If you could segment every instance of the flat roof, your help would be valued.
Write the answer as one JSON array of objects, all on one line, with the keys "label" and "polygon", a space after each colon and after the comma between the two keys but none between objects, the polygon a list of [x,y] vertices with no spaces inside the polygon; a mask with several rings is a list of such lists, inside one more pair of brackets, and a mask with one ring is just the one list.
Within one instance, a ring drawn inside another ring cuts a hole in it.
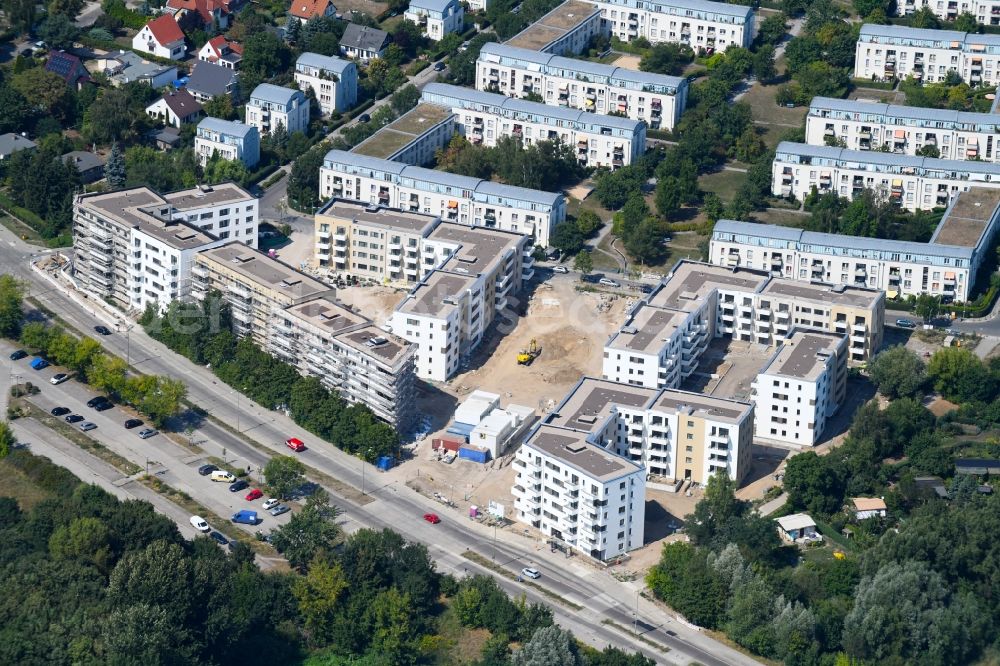
[{"label": "flat roof", "polygon": [[371,323],[367,318],[353,311],[335,299],[332,294],[324,294],[284,309],[285,314],[313,325],[318,328],[333,334]]},{"label": "flat roof", "polygon": [[238,202],[256,200],[255,196],[237,184],[230,182],[213,185],[203,185],[193,188],[170,193],[163,195],[166,200],[176,209],[181,211],[217,205],[230,202]]},{"label": "flat roof", "polygon": [[421,103],[399,118],[379,130],[373,135],[354,148],[352,152],[373,157],[387,159],[423,134],[430,128],[448,119],[453,115],[451,110],[435,104]]},{"label": "flat roof", "polygon": [[865,308],[871,308],[882,296],[882,292],[878,290],[841,285],[818,284],[781,279],[771,279],[761,292],[761,296],[770,295],[805,300],[826,305],[838,305]]},{"label": "flat roof", "polygon": [[333,293],[333,288],[277,260],[238,241],[234,241],[225,245],[200,253],[199,258],[210,262],[214,262],[242,276],[256,285],[281,292],[297,301],[326,293]]},{"label": "flat roof", "polygon": [[658,307],[689,311],[700,307],[702,300],[714,289],[718,288],[743,291],[754,293],[769,280],[765,273],[743,269],[736,270],[724,267],[694,262],[682,261],[654,293],[646,300],[649,304]]},{"label": "flat roof", "polygon": [[526,444],[567,465],[580,471],[589,477],[604,482],[611,481],[642,470],[640,466],[587,441],[585,433],[542,424],[536,429]]},{"label": "flat roof", "polygon": [[567,0],[510,39],[506,43],[517,47],[535,50],[540,50],[570,32],[593,16],[601,11],[598,7],[582,0]]},{"label": "flat roof", "polygon": [[[171,203],[145,186],[107,193],[82,196],[79,200],[82,207],[96,209],[100,215],[151,236],[177,250],[195,249],[216,241],[216,238],[179,220],[173,221],[169,219]],[[191,192],[187,190],[174,194],[179,195]]]},{"label": "flat roof", "polygon": [[784,531],[788,531],[816,526],[815,522],[809,515],[802,513],[797,513],[780,517],[775,520]]},{"label": "flat roof", "polygon": [[713,420],[737,424],[753,406],[749,403],[714,397],[696,393],[674,389],[663,389],[652,407],[656,409],[672,411],[681,414],[695,415]]},{"label": "flat roof", "polygon": [[384,331],[371,323],[362,328],[343,333],[336,336],[338,340],[365,354],[376,358],[387,365],[393,365],[414,351],[409,341]]},{"label": "flat roof", "polygon": [[978,245],[1000,206],[1000,190],[976,187],[964,192],[959,193],[939,224],[930,242],[937,244],[974,248]]},{"label": "flat roof", "polygon": [[818,379],[826,364],[826,358],[835,355],[847,338],[846,334],[840,334],[810,330],[795,330],[780,344],[777,350],[760,374],[765,374],[814,381]]},{"label": "flat roof", "polygon": [[385,229],[417,234],[423,236],[437,223],[438,217],[431,215],[411,212],[343,199],[333,199],[324,206],[317,214],[374,226],[378,226]]},{"label": "flat roof", "polygon": [[427,237],[428,241],[455,243],[461,246],[441,267],[446,270],[464,274],[481,274],[487,271],[509,250],[515,249],[525,236],[521,234],[477,227],[472,227],[456,223],[445,222],[438,225]]},{"label": "flat roof", "polygon": [[656,307],[640,302],[633,311],[628,321],[614,336],[606,346],[613,349],[651,353],[658,351],[671,336],[687,319],[689,313],[683,311]]},{"label": "flat roof", "polygon": [[406,313],[429,316],[438,317],[457,306],[456,299],[463,291],[472,286],[476,278],[470,275],[462,275],[445,271],[435,270],[428,275],[425,280],[413,288],[408,296],[397,305],[397,310]]},{"label": "flat roof", "polygon": [[590,432],[610,415],[613,408],[618,405],[636,408],[645,408],[658,393],[657,389],[653,389],[584,376],[551,414],[545,419],[545,423],[560,427]]}]

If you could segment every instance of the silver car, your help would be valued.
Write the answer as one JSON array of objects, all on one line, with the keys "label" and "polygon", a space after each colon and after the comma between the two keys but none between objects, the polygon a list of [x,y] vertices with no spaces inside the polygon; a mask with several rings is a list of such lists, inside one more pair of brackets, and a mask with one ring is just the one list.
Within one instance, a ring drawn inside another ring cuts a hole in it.
[{"label": "silver car", "polygon": [[80,430],[86,432],[97,428],[97,425],[88,421],[79,424]]},{"label": "silver car", "polygon": [[158,434],[158,430],[146,428],[139,432],[138,435],[140,439],[147,439],[154,436]]},{"label": "silver car", "polygon": [[268,511],[269,514],[276,517],[281,515],[290,511],[289,507],[283,504],[279,504]]}]

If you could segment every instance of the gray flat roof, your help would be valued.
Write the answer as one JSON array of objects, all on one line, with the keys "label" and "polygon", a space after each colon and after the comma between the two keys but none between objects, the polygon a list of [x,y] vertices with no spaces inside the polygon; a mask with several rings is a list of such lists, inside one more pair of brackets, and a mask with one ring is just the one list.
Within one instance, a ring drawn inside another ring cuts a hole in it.
[{"label": "gray flat roof", "polygon": [[386,332],[370,323],[362,328],[337,335],[338,340],[365,354],[376,358],[387,365],[394,365],[414,350],[409,341]]},{"label": "gray flat roof", "polygon": [[413,288],[408,296],[398,304],[396,309],[401,312],[434,317],[439,317],[444,313],[456,307],[456,300],[462,292],[471,287],[477,278],[471,275],[462,275],[445,271],[435,270],[428,275],[425,280]]},{"label": "gray flat roof", "polygon": [[214,262],[242,276],[255,285],[282,292],[292,299],[298,301],[334,291],[331,287],[261,252],[247,246],[238,240],[200,253],[198,258],[210,262]]},{"label": "gray flat roof", "polygon": [[430,241],[440,241],[462,245],[441,267],[445,270],[473,275],[485,273],[509,250],[514,250],[525,237],[521,234],[477,227],[471,227],[456,223],[442,222],[426,238]]},{"label": "gray flat roof", "polygon": [[613,349],[655,354],[670,338],[673,333],[687,320],[689,313],[683,311],[656,307],[640,302],[632,312],[628,321],[614,336],[606,346]]},{"label": "gray flat roof", "polygon": [[601,11],[597,6],[583,0],[566,0],[506,42],[511,45],[534,50],[540,50],[570,32],[593,16]]},{"label": "gray flat roof", "polygon": [[343,304],[336,300],[332,293],[318,295],[311,299],[289,307],[284,310],[285,314],[311,324],[333,335],[362,326],[369,324],[370,320],[359,314],[354,312]]},{"label": "gray flat roof", "polygon": [[963,42],[967,33],[958,31],[914,28],[900,25],[885,25],[864,23],[861,28],[859,33],[861,37],[887,37],[937,41],[952,41]]},{"label": "gray flat roof", "polygon": [[[198,248],[218,240],[204,232],[181,221],[170,221],[168,218],[172,204],[145,186],[107,193],[81,196],[79,200],[82,207],[95,209],[99,215],[152,236],[172,247],[181,250]],[[174,193],[179,195],[189,191]]]},{"label": "gray flat roof", "polygon": [[438,220],[436,216],[411,212],[343,199],[333,199],[317,212],[317,215],[328,215],[335,218],[344,219],[366,224],[379,226],[386,229],[409,233],[415,233],[423,236],[435,225]]},{"label": "gray flat roof", "polygon": [[682,414],[694,415],[722,422],[737,423],[754,407],[749,403],[709,396],[696,393],[672,389],[664,389],[653,405],[655,409],[672,411]]},{"label": "gray flat roof", "polygon": [[591,478],[604,482],[611,481],[642,470],[640,466],[626,459],[588,442],[584,433],[543,424],[536,429],[526,444],[569,466],[578,470]]},{"label": "gray flat roof", "polygon": [[583,377],[567,395],[556,409],[546,417],[545,424],[589,432],[598,426],[609,416],[616,405],[622,405],[638,409],[646,407],[657,395],[658,390],[589,377]]},{"label": "gray flat roof", "polygon": [[174,208],[181,211],[232,202],[242,202],[251,201],[257,199],[252,194],[235,183],[228,182],[215,185],[204,185],[189,189],[165,194],[164,199],[170,203]]},{"label": "gray flat roof", "polygon": [[760,374],[766,374],[813,381],[817,380],[826,363],[826,358],[836,355],[842,344],[846,347],[847,335],[813,330],[802,330],[796,329],[782,342],[775,353]]},{"label": "gray flat roof", "polygon": [[970,188],[970,190],[959,193],[942,219],[932,237],[930,243],[973,248],[978,246],[1000,206],[1000,190],[985,188]]},{"label": "gray flat roof", "polygon": [[658,307],[689,311],[700,307],[702,300],[714,289],[720,288],[754,293],[769,280],[766,273],[743,269],[736,270],[724,267],[687,261],[682,261],[654,293],[646,300],[649,304]]},{"label": "gray flat roof", "polygon": [[841,285],[818,284],[781,279],[771,279],[760,293],[764,296],[771,295],[781,297],[787,297],[830,306],[839,305],[870,309],[882,298],[883,294],[880,290]]}]

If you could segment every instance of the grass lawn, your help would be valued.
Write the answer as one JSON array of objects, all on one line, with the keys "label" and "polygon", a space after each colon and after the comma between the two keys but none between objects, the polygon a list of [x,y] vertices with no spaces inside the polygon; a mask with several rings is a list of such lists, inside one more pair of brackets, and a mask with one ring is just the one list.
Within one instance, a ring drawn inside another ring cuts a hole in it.
[{"label": "grass lawn", "polygon": [[740,101],[750,105],[755,121],[789,129],[802,127],[808,110],[806,107],[789,108],[782,106],[778,106],[775,102],[775,98],[779,85],[765,85],[755,84]]},{"label": "grass lawn", "polygon": [[0,210],[0,223],[9,230],[26,242],[36,245],[45,246],[45,241],[35,230]]},{"label": "grass lawn", "polygon": [[762,211],[758,211],[753,214],[754,219],[762,223],[799,228],[809,219],[809,215],[792,210],[785,211],[773,209],[767,209]]},{"label": "grass lawn", "polygon": [[15,499],[23,511],[28,511],[43,500],[51,498],[51,494],[38,487],[18,469],[7,461],[0,458],[0,495]]},{"label": "grass lawn", "polygon": [[397,28],[399,24],[403,22],[404,18],[401,13],[399,15],[392,17],[388,17],[380,23],[380,29],[386,32],[391,33]]},{"label": "grass lawn", "polygon": [[705,174],[699,177],[698,181],[700,189],[705,192],[712,192],[716,194],[725,202],[730,202],[745,179],[747,175],[743,172],[726,170],[723,169],[713,173]]}]

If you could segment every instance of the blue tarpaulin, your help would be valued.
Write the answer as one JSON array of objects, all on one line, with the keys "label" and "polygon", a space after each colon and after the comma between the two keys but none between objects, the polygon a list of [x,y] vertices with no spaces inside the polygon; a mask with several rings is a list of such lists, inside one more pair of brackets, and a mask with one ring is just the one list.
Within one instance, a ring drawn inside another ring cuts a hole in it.
[{"label": "blue tarpaulin", "polygon": [[473,424],[455,422],[447,429],[447,433],[461,437],[467,441],[472,431],[476,426]]}]

